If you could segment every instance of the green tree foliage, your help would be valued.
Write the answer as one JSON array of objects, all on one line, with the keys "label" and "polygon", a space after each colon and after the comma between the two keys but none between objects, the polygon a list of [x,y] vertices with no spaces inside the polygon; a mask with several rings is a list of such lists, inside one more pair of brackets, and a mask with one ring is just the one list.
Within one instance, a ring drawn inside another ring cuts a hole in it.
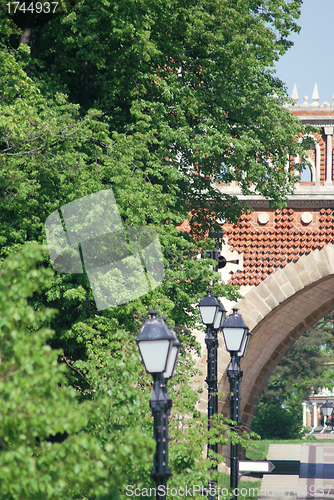
[{"label": "green tree foliage", "polygon": [[[96,439],[93,432],[86,432],[90,428],[97,428],[101,423],[100,415],[103,407],[103,401],[78,404],[75,390],[66,383],[66,365],[58,362],[59,352],[53,350],[45,343],[54,333],[45,326],[55,314],[55,310],[43,308],[37,311],[28,304],[28,298],[49,286],[53,273],[39,264],[44,255],[38,246],[29,244],[19,253],[7,258],[0,267],[0,308],[1,312],[0,347],[0,384],[1,406],[0,455],[0,497],[5,500],[77,498],[92,498],[116,489],[124,483],[127,473],[123,468],[125,459],[131,456],[134,464],[147,460],[147,454],[152,448],[152,440],[133,430],[126,438],[127,449],[118,448],[118,444]],[[109,397],[108,408],[113,403]]]},{"label": "green tree foliage", "polygon": [[261,397],[252,425],[252,430],[260,435],[263,439],[272,438],[290,439],[300,437],[302,430],[302,401],[308,398],[312,391],[316,392],[323,387],[333,388],[334,378],[332,358],[333,340],[333,313],[320,320],[313,328],[303,334],[283,358],[269,381]]},{"label": "green tree foliage", "polygon": [[[172,389],[175,405],[171,418],[171,463],[175,481],[184,484],[188,477],[206,485],[208,478],[208,461],[202,458],[203,445],[207,440],[205,419],[194,410],[197,396],[190,388],[190,381],[195,372],[192,356],[199,348],[192,330],[200,321],[196,305],[216,275],[210,268],[210,261],[196,259],[202,246],[212,244],[209,240],[196,241],[176,228],[185,219],[189,218],[193,234],[200,234],[219,217],[235,221],[245,207],[235,199],[216,190],[211,181],[230,182],[238,179],[245,195],[255,189],[281,206],[295,181],[295,172],[285,170],[286,158],[302,151],[297,139],[302,125],[282,105],[286,100],[282,83],[271,74],[274,61],[289,47],[288,34],[296,30],[301,0],[198,1],[104,1],[99,3],[92,0],[62,1],[55,15],[23,16],[22,12],[8,14],[5,0],[1,0],[0,25],[0,259],[24,247],[27,241],[45,243],[44,223],[49,214],[70,201],[112,187],[124,226],[151,225],[157,229],[165,258],[165,278],[163,283],[144,297],[108,310],[97,311],[87,276],[56,274],[43,286],[42,295],[33,294],[29,299],[31,310],[42,311],[48,305],[58,310],[59,314],[43,319],[54,331],[47,344],[58,350],[67,383],[74,388],[82,410],[92,404],[92,416],[70,431],[77,436],[82,425],[99,450],[112,449],[114,458],[108,456],[111,479],[101,468],[101,484],[110,484],[110,493],[116,485],[120,498],[125,498],[124,485],[128,483],[147,484],[152,457],[152,421],[148,404],[152,382],[144,372],[133,340],[152,306],[167,316],[183,344],[176,375],[177,389]],[[236,298],[235,288],[224,284],[215,284],[214,292],[230,298]],[[213,438],[225,442],[226,425],[219,420]],[[66,494],[58,493],[65,498],[75,497],[81,486],[72,485]],[[86,471],[93,459],[86,456],[81,467]],[[48,257],[44,254],[43,267],[51,266]],[[32,316],[28,328],[34,329],[36,317]],[[92,499],[100,494],[98,481]]]},{"label": "green tree foliage", "polygon": [[[200,2],[171,0],[162,4],[156,1],[109,1],[99,4],[91,0],[81,0],[73,6],[64,3],[62,13],[43,25],[31,28],[31,36],[27,39],[32,47],[33,58],[26,60],[26,71],[48,92],[69,92],[71,102],[79,102],[86,112],[92,108],[102,110],[116,149],[123,148],[126,136],[127,164],[133,163],[133,168],[143,171],[149,180],[172,198],[178,209],[186,202],[188,209],[205,209],[209,203],[216,216],[234,219],[241,213],[241,204],[213,188],[210,181],[218,176],[221,182],[239,181],[245,194],[255,189],[278,204],[283,203],[294,182],[294,171],[285,172],[287,155],[294,155],[302,149],[295,139],[302,129],[300,122],[281,106],[286,100],[281,82],[272,75],[273,63],[289,48],[288,36],[291,31],[299,31],[295,21],[299,17],[300,0],[290,2],[269,0]],[[12,35],[12,45],[19,44],[19,38]],[[194,176],[193,165],[198,166]]]},{"label": "green tree foliage", "polygon": [[267,400],[274,398],[278,398],[282,403],[287,399],[287,395],[294,393],[301,400],[307,398],[310,394],[312,389],[316,391],[323,386],[325,379],[324,369],[327,363],[330,359],[325,351],[324,347],[330,344],[332,338],[322,329],[316,327],[306,331],[282,359],[262,396]]},{"label": "green tree foliage", "polygon": [[298,401],[295,401],[296,405],[291,408],[284,407],[277,401],[273,401],[270,403],[266,403],[260,402],[258,406],[257,411],[253,419],[252,426],[252,431],[257,433],[263,439],[299,439],[302,435],[301,406]]},{"label": "green tree foliage", "polygon": [[[188,462],[180,459],[186,443],[192,442],[193,446],[188,453],[189,460],[195,465],[192,472],[195,482],[208,483],[208,461],[202,458],[203,444],[207,441],[205,420],[199,414],[189,427],[186,423],[193,411],[198,396],[189,388],[189,381],[195,370],[191,355],[198,347],[190,330],[199,319],[195,305],[210,279],[215,276],[207,262],[197,260],[198,245],[175,228],[175,220],[181,222],[182,218],[170,210],[167,194],[161,193],[161,187],[145,180],[145,174],[131,164],[132,152],[127,149],[129,142],[124,137],[117,161],[105,146],[113,146],[103,124],[94,110],[80,119],[77,105],[70,104],[62,93],[46,99],[24,72],[19,72],[20,65],[11,54],[4,54],[5,62],[4,89],[7,81],[14,80],[19,97],[11,104],[4,102],[2,127],[6,144],[3,151],[2,180],[2,256],[22,247],[27,240],[45,241],[44,224],[46,217],[55,209],[66,203],[104,187],[103,179],[114,179],[112,186],[125,224],[146,225],[148,216],[158,228],[166,257],[166,279],[162,286],[141,300],[98,313],[87,278],[82,276],[56,274],[44,288],[42,297],[34,295],[30,301],[35,308],[50,304],[62,312],[49,320],[55,332],[47,342],[60,350],[59,359],[67,366],[66,379],[77,391],[79,401],[96,401],[99,409],[98,422],[92,418],[86,423],[89,434],[95,436],[102,446],[110,445],[119,461],[110,461],[108,465],[120,494],[124,496],[125,484],[147,484],[152,461],[152,449],[147,446],[152,433],[152,421],[148,404],[151,390],[151,383],[140,362],[134,339],[151,305],[166,313],[177,326],[178,334],[183,343],[183,360],[178,379],[180,389],[176,395],[171,434],[176,445],[174,455],[171,451],[171,463],[175,462],[180,477],[189,470]],[[221,285],[216,287],[216,291],[235,297],[235,292],[231,286]],[[186,428],[181,439],[177,430],[180,424]],[[83,459],[86,469],[91,458],[85,455]],[[134,448],[142,450],[137,461]],[[218,440],[226,441],[220,431]],[[97,138],[104,142],[96,145]],[[100,492],[97,485],[95,496]]]}]

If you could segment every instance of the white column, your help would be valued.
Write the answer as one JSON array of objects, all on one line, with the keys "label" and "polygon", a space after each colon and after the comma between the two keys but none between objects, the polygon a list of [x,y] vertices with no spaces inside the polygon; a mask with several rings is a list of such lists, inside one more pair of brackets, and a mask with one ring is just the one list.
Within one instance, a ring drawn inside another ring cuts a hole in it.
[{"label": "white column", "polygon": [[313,407],[313,427],[317,427],[318,425],[318,418],[317,403],[315,402],[312,403]]},{"label": "white column", "polygon": [[326,152],[326,176],[325,185],[331,185],[333,184],[332,179],[332,169],[333,165],[332,152],[332,143],[333,131],[334,127],[332,126],[325,126],[324,129],[325,133],[327,137]]},{"label": "white column", "polygon": [[316,140],[315,143],[315,148],[316,160],[315,171],[316,169],[315,176],[315,185],[320,185],[320,174],[321,156],[321,151],[319,143]]},{"label": "white column", "polygon": [[307,406],[306,402],[302,402],[303,410],[303,426],[306,427],[307,427]]}]

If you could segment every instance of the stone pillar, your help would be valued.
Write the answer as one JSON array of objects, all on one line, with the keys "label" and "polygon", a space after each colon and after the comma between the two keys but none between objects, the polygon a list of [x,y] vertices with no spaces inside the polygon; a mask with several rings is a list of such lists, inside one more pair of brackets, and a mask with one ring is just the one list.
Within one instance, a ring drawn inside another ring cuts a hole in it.
[{"label": "stone pillar", "polygon": [[311,428],[312,426],[312,417],[311,410],[309,406],[307,406],[307,427]]},{"label": "stone pillar", "polygon": [[317,427],[318,425],[318,418],[317,403],[315,402],[312,403],[313,407],[313,427]]},{"label": "stone pillar", "polygon": [[324,129],[325,133],[327,137],[326,152],[326,170],[325,185],[331,185],[333,184],[332,177],[333,157],[332,152],[332,143],[333,131],[334,127],[332,126],[325,126]]},{"label": "stone pillar", "polygon": [[307,404],[306,402],[302,402],[303,410],[303,426],[306,427],[307,427]]}]

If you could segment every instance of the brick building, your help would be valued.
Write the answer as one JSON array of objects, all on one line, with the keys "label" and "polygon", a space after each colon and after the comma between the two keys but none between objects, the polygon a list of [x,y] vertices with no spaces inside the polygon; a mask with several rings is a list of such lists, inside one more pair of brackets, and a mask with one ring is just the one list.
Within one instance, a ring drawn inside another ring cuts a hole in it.
[{"label": "brick building", "polygon": [[[223,224],[224,240],[222,251],[227,260],[238,260],[238,264],[229,262],[221,271],[222,280],[240,286],[240,291],[244,298],[237,304],[253,334],[246,357],[242,359],[242,368],[247,375],[242,382],[242,417],[245,424],[250,425],[261,393],[280,360],[297,339],[318,320],[334,308],[334,186],[333,153],[334,103],[320,103],[316,84],[310,104],[306,95],[302,104],[297,104],[298,96],[296,86],[291,97],[296,103],[287,108],[304,123],[318,125],[319,131],[312,134],[312,146],[307,152],[307,159],[311,165],[303,170],[300,183],[289,200],[287,208],[281,211],[269,208],[269,202],[258,195],[243,197],[236,182],[228,184],[217,184],[218,189],[246,200],[253,209],[251,213],[242,217],[240,226]],[[229,356],[224,349],[224,342],[220,338],[219,361],[219,391],[228,394],[226,368],[229,362]],[[203,348],[198,364],[203,374],[196,382],[205,388],[206,356],[204,337],[200,338]],[[227,413],[228,401],[226,397],[220,403],[220,410]],[[205,390],[200,406],[205,411],[207,396]],[[304,162],[304,158],[296,158],[295,162]]]},{"label": "brick building", "polygon": [[[324,416],[322,415],[321,408],[322,405],[327,402],[334,404],[334,386],[332,390],[324,388],[317,393],[313,393],[308,400],[303,402],[303,425],[308,428],[313,430],[319,428],[320,431],[323,430],[324,422]],[[327,422],[332,422],[332,417],[328,417]]]},{"label": "brick building", "polygon": [[[294,195],[290,198],[287,208],[281,211],[269,209],[269,203],[259,196],[245,198],[241,194],[236,183],[228,185],[218,185],[218,188],[230,194],[234,194],[247,201],[254,211],[241,218],[242,226],[222,225],[226,236],[225,240],[228,250],[241,254],[240,265],[230,264],[224,271],[223,278],[230,283],[244,287],[257,285],[270,274],[292,262],[297,262],[300,257],[308,254],[313,250],[320,249],[334,240],[334,197],[333,146],[334,104],[320,103],[316,85],[312,96],[313,102],[309,105],[307,95],[301,105],[296,104],[288,108],[305,124],[313,124],[320,127],[321,133],[312,133],[313,147],[307,151],[307,160],[311,163],[311,167],[305,166],[301,176],[301,182],[297,187]],[[298,95],[295,86],[292,97],[297,103]],[[302,162],[303,158],[296,158],[296,162]]]}]

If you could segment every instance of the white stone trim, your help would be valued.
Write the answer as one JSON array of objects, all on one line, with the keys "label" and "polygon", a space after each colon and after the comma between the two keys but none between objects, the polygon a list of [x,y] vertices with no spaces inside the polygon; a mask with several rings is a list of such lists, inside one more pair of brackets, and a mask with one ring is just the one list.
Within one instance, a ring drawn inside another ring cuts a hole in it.
[{"label": "white stone trim", "polygon": [[313,407],[313,426],[314,428],[317,427],[318,423],[318,412],[317,403],[315,402],[312,403]]},{"label": "white stone trim", "polygon": [[300,143],[303,137],[308,137],[312,139],[315,145],[315,155],[316,163],[315,167],[313,162],[309,157],[307,158],[311,165],[312,177],[313,182],[315,182],[315,186],[319,186],[320,184],[320,169],[321,151],[319,143],[317,139],[311,134],[304,134],[300,139],[299,141]]},{"label": "white stone trim", "polygon": [[332,149],[333,127],[334,126],[326,126],[325,128],[324,126],[324,131],[327,137],[326,146],[326,175],[325,184],[329,185],[333,185],[332,176],[333,160]]},{"label": "white stone trim", "polygon": [[306,402],[302,402],[303,410],[303,426],[306,427],[307,427],[307,404]]}]

